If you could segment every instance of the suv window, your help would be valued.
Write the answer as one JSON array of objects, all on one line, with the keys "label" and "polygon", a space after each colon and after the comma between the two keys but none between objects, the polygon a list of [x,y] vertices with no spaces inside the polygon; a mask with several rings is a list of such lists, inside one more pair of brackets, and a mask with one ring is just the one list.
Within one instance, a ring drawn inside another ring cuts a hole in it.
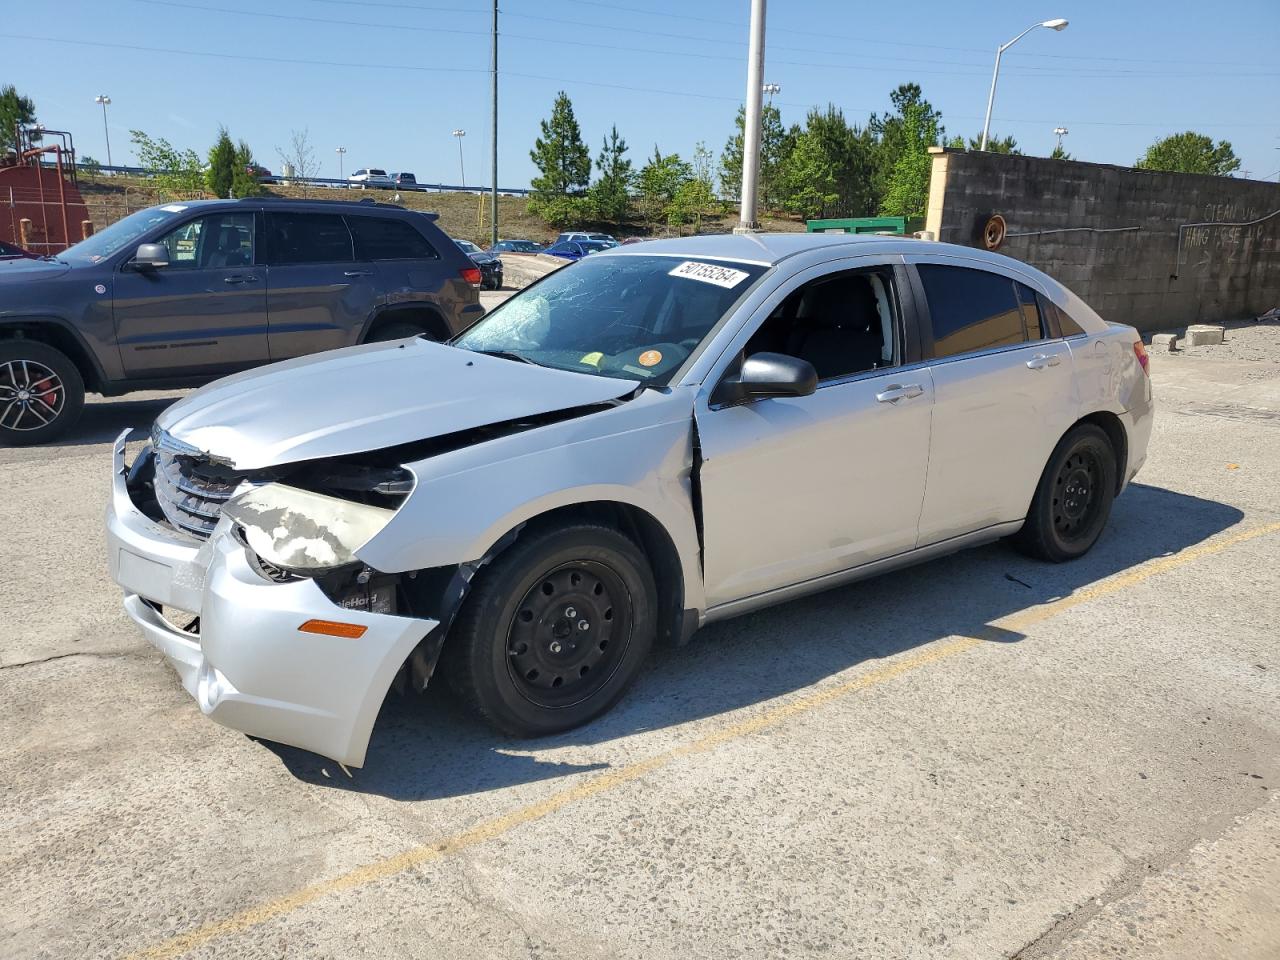
[{"label": "suv window", "polygon": [[372,176],[385,176],[387,175],[385,170],[377,169],[371,169],[367,172]]},{"label": "suv window", "polygon": [[415,259],[438,259],[437,253],[415,228],[405,221],[383,217],[352,216],[345,218],[354,238],[356,259],[362,261]]},{"label": "suv window", "polygon": [[[917,268],[923,285],[930,313],[934,344],[934,356],[939,358],[1023,343],[1028,339],[1027,325],[1015,281],[980,269],[920,263]],[[1037,312],[1034,337],[1039,339]]]},{"label": "suv window", "polygon": [[254,222],[253,213],[224,213],[205,216],[180,225],[156,241],[168,249],[169,269],[221,269],[253,264]]},{"label": "suv window", "polygon": [[271,213],[269,220],[271,263],[280,265],[291,264],[349,262],[353,260],[352,238],[342,216],[329,214],[285,213]]},{"label": "suv window", "polygon": [[832,380],[863,372],[891,367],[899,362],[897,343],[892,275],[888,272],[874,271],[836,274],[811,281],[791,293],[778,305],[746,344],[743,354],[747,357],[759,352],[775,352],[806,360],[814,366],[820,380]]}]

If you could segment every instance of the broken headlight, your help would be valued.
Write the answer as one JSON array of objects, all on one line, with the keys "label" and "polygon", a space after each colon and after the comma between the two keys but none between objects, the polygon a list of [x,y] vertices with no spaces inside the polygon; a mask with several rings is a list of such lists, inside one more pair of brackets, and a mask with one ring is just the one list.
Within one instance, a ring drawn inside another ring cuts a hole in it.
[{"label": "broken headlight", "polygon": [[237,524],[244,542],[265,563],[288,573],[304,576],[315,576],[359,563],[355,553],[382,530],[394,515],[394,510],[350,501],[279,483],[267,483],[232,498],[223,506],[223,513]]}]

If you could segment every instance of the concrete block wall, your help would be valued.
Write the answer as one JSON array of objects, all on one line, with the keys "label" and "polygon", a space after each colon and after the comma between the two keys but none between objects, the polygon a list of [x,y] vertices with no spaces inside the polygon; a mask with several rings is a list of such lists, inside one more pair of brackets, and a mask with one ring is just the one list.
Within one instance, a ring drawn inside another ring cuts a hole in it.
[{"label": "concrete block wall", "polygon": [[1280,304],[1280,184],[1233,178],[1153,172],[1102,164],[935,148],[926,226],[938,240],[982,247],[982,230],[990,215],[1001,214],[1007,223],[1008,236],[998,251],[1041,269],[1076,292],[1107,319],[1130,323],[1144,330],[1256,316]]}]

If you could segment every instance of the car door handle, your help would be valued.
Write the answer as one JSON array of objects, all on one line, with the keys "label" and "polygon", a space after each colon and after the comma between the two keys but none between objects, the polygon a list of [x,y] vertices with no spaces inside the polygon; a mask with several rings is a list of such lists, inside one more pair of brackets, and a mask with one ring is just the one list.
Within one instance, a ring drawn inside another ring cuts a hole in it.
[{"label": "car door handle", "polygon": [[895,403],[900,400],[917,398],[924,393],[923,387],[917,384],[902,385],[896,384],[891,384],[883,391],[876,394],[877,401],[883,403]]},{"label": "car door handle", "polygon": [[1037,354],[1031,359],[1026,362],[1026,366],[1031,369],[1037,370],[1052,366],[1058,366],[1061,362],[1060,356],[1055,354],[1051,355]]},{"label": "car door handle", "polygon": [[255,282],[259,279],[253,275],[233,275],[224,278],[224,283],[232,284]]},{"label": "car door handle", "polygon": [[350,270],[352,271],[345,271],[344,276],[349,278],[373,276],[371,271]]}]

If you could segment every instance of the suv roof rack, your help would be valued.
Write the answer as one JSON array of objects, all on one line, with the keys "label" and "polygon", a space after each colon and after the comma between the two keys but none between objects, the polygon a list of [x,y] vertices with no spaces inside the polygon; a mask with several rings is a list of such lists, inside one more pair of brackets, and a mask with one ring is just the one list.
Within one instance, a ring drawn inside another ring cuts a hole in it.
[{"label": "suv roof rack", "polygon": [[[290,203],[329,204],[347,206],[372,206],[414,212],[400,204],[375,200],[374,198],[367,197],[356,200],[288,197],[272,197],[250,197],[236,198],[237,202],[254,203]],[[430,216],[438,216],[438,214],[430,214]]]}]

